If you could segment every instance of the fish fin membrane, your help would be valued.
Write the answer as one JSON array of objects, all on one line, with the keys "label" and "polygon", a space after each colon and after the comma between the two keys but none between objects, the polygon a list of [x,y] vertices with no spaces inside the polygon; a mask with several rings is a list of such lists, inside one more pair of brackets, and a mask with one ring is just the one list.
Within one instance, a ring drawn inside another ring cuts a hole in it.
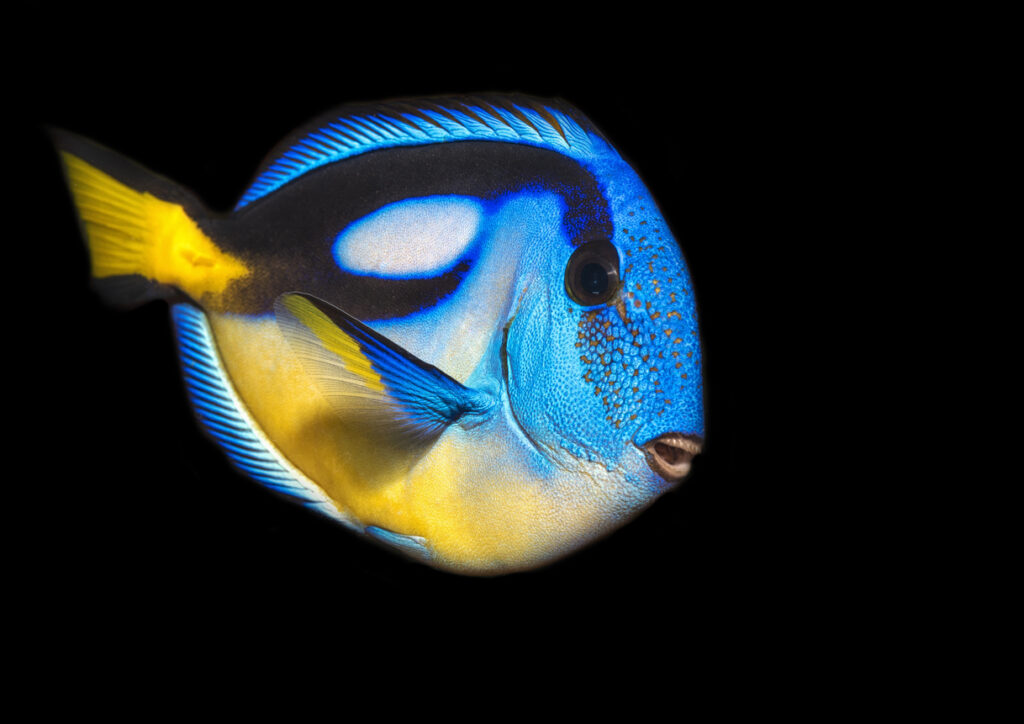
[{"label": "fish fin membrane", "polygon": [[204,430],[220,446],[234,466],[244,474],[273,491],[361,532],[363,528],[338,509],[321,489],[287,461],[264,436],[236,394],[221,364],[205,314],[190,303],[177,303],[171,309],[186,388],[194,410]]},{"label": "fish fin membrane", "polygon": [[428,561],[431,557],[429,542],[423,537],[400,534],[377,526],[367,526],[364,531],[370,538],[399,551],[411,557]]},{"label": "fish fin membrane", "polygon": [[338,415],[367,429],[374,429],[383,437],[398,437],[415,447],[432,442],[451,424],[465,417],[483,415],[494,403],[493,397],[485,392],[465,387],[440,370],[421,360],[344,312],[324,301],[305,294],[291,293],[280,296],[274,306],[279,327],[314,382]]},{"label": "fish fin membrane", "polygon": [[58,149],[89,253],[93,278],[100,281],[124,278],[112,284],[97,284],[96,288],[109,302],[126,307],[153,298],[169,298],[178,289],[197,300],[206,294],[221,294],[233,280],[249,275],[249,271],[243,263],[220,250],[198,225],[194,218],[204,215],[200,205],[170,181],[163,179],[109,150],[66,132],[54,132],[53,137]]},{"label": "fish fin membrane", "polygon": [[142,276],[134,275],[118,275],[100,278],[94,278],[91,285],[93,289],[108,306],[126,309],[134,308],[153,300],[160,299],[169,300],[179,295],[173,288],[165,285],[157,284]]}]

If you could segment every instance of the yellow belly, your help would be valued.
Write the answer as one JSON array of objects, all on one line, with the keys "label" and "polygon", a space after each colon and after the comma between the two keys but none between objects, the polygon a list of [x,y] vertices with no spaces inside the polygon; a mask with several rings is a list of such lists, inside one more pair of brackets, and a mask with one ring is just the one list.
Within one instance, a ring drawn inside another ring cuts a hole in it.
[{"label": "yellow belly", "polygon": [[272,319],[213,313],[208,316],[223,364],[243,403],[276,449],[329,496],[340,511],[364,526],[376,526],[404,535],[426,538],[435,565],[465,572],[499,572],[530,567],[568,552],[603,530],[612,491],[602,489],[602,480],[596,479],[584,494],[560,484],[541,463],[524,462],[523,443],[499,419],[468,431],[454,425],[424,454],[412,460],[402,449],[388,449],[388,440],[342,422],[317,390]]}]

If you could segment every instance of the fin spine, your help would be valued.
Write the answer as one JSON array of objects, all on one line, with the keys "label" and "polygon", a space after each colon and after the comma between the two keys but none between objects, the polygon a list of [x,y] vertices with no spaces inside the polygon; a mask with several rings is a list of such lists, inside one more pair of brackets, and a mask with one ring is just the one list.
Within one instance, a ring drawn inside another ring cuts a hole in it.
[{"label": "fin spine", "polygon": [[305,131],[301,131],[271,156],[271,160],[262,168],[236,205],[238,210],[318,167],[375,150],[452,141],[476,140],[518,143],[542,147],[582,160],[592,157],[595,150],[588,132],[597,132],[584,118],[576,119],[556,101],[544,101],[523,96],[495,97],[459,97],[386,102],[375,106],[348,106],[316,121]]}]

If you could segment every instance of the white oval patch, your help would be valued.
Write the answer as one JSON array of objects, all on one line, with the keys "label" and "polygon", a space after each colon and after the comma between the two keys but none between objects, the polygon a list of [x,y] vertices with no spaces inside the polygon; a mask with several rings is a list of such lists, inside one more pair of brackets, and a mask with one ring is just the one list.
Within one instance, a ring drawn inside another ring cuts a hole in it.
[{"label": "white oval patch", "polygon": [[475,238],[483,218],[483,208],[476,199],[459,196],[436,196],[404,200],[384,206],[350,225],[337,236],[333,249],[334,258],[341,268],[354,273],[401,278],[435,276],[455,263]]}]

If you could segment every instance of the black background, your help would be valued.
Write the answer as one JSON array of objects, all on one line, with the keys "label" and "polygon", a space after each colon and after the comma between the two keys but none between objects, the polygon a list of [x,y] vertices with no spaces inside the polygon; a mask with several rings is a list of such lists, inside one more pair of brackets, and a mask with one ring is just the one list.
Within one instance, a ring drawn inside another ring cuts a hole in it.
[{"label": "black background", "polygon": [[[434,47],[343,50],[323,40],[276,50],[272,40],[197,30],[183,43],[137,37],[114,44],[68,25],[36,54],[59,59],[17,79],[17,112],[26,122],[15,151],[26,158],[19,213],[33,221],[11,265],[20,289],[8,329],[18,341],[21,430],[15,452],[28,458],[9,515],[29,524],[20,541],[35,607],[53,618],[74,620],[96,637],[234,628],[262,637],[339,633],[357,640],[379,636],[385,611],[389,629],[437,628],[473,639],[481,632],[544,625],[621,640],[641,635],[674,648],[693,637],[772,631],[815,607],[824,563],[805,519],[826,525],[828,512],[808,503],[793,471],[797,413],[786,396],[794,378],[781,370],[804,363],[789,345],[800,274],[787,261],[802,254],[803,230],[787,217],[793,194],[792,130],[811,126],[804,93],[762,47],[667,34],[611,52],[598,44],[564,48],[558,35],[476,55]],[[410,563],[276,497],[234,472],[193,421],[180,380],[166,306],[158,302],[125,313],[106,309],[89,289],[86,256],[56,159],[41,126],[59,126],[103,143],[194,191],[213,209],[230,209],[271,147],[305,120],[346,101],[476,91],[513,91],[564,98],[587,114],[641,173],[682,245],[696,288],[704,348],[707,443],[688,480],[631,524],[577,555],[541,570],[489,579],[464,578]]]}]

